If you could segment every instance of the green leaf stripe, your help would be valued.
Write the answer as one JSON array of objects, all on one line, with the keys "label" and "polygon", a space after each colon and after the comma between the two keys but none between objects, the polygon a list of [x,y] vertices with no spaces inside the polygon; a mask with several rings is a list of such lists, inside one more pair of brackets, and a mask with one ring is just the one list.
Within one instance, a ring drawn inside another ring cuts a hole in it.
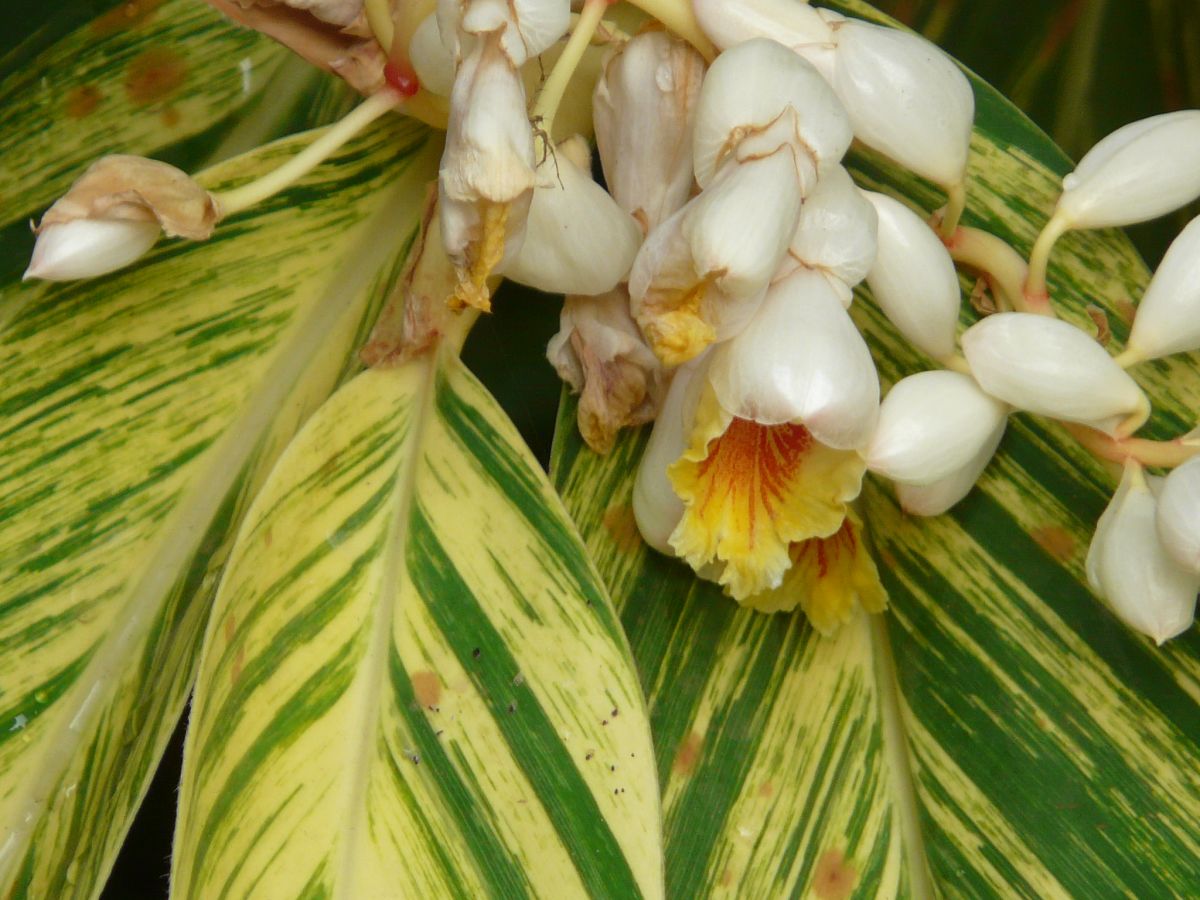
[{"label": "green leaf stripe", "polygon": [[[446,356],[361,374],[323,406],[286,451],[248,515],[230,561],[206,639],[187,747],[173,886],[179,897],[316,895],[351,897],[662,896],[658,796],[647,722],[626,646],[608,627],[613,613],[556,497],[502,412],[456,359]],[[283,784],[297,787],[284,815],[273,813]]]},{"label": "green leaf stripe", "polygon": [[[801,617],[745,614],[682,565],[651,553],[639,541],[628,504],[646,434],[627,434],[608,457],[596,457],[578,439],[572,400],[561,409],[551,471],[617,604],[648,694],[664,801],[668,896],[1076,896],[1185,896],[1198,879],[1200,640],[1194,631],[1160,651],[1120,627],[1086,588],[1082,564],[1092,528],[1114,486],[1112,476],[1052,426],[1017,416],[978,492],[946,518],[917,520],[900,513],[888,489],[870,481],[865,497],[866,523],[893,606],[885,619],[844,628],[832,642],[807,634]],[[1068,160],[1008,102],[976,80],[977,124],[972,146],[967,223],[998,234],[1026,253],[1051,207]],[[1127,336],[1129,305],[1145,285],[1146,270],[1128,242],[1114,233],[1068,234],[1055,253],[1049,276],[1063,317],[1091,329],[1085,306],[1093,302],[1109,314],[1115,343]],[[1152,434],[1173,435],[1190,428],[1200,399],[1200,375],[1186,360],[1142,365],[1135,373],[1156,403]],[[932,365],[893,332],[864,291],[852,310],[871,344],[885,384]],[[850,158],[859,183],[903,197],[925,213],[945,203],[941,192],[866,150]],[[750,814],[766,783],[782,790],[765,828]],[[859,17],[883,20],[863,3],[836,6]],[[963,327],[976,318],[964,303]]]},{"label": "green leaf stripe", "polygon": [[[0,670],[0,891],[10,897],[92,897],[105,877],[187,696],[217,576],[242,510],[291,434],[353,366],[350,355],[402,262],[420,198],[438,156],[423,130],[397,122],[377,129],[281,198],[237,218],[205,244],[164,243],[140,267],[96,281],[53,286],[33,283],[5,288],[10,319],[0,341],[0,541],[0,642],[7,663]],[[206,184],[225,185],[270,169],[311,139],[302,136],[206,174]]]}]

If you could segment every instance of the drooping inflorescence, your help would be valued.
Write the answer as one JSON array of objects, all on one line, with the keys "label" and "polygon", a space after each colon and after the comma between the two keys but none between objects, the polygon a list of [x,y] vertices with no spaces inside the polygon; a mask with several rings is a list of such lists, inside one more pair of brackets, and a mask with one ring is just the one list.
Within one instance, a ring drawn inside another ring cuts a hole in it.
[{"label": "drooping inflorescence", "polygon": [[[1083,331],[1055,316],[1046,285],[1047,259],[1066,230],[1135,223],[1179,207],[1200,195],[1200,111],[1191,109],[1130,124],[1099,143],[1070,175],[1027,264],[996,237],[962,226],[974,105],[971,83],[941,50],[915,35],[789,0],[640,0],[649,17],[608,22],[609,1],[503,0],[284,2],[306,27],[288,32],[293,47],[369,94],[365,103],[275,174],[223,195],[209,194],[171,167],[123,156],[95,165],[44,217],[28,277],[63,279],[99,275],[136,260],[161,234],[203,240],[218,220],[286,186],[380,114],[399,109],[447,130],[437,187],[404,289],[408,304],[397,346],[373,341],[372,358],[394,359],[428,350],[447,316],[484,309],[500,276],[567,297],[549,359],[579,397],[578,420],[584,439],[599,453],[610,449],[620,428],[654,423],[633,490],[634,515],[646,542],[721,585],[739,603],[768,612],[802,607],[815,627],[828,633],[860,608],[877,613],[887,604],[854,505],[867,471],[893,482],[902,508],[916,515],[940,515],[968,494],[999,447],[1010,414],[1024,412],[1056,419],[1089,451],[1121,467],[1121,480],[1086,561],[1089,583],[1125,623],[1161,642],[1191,625],[1200,578],[1200,440],[1191,434],[1163,444],[1134,437],[1150,416],[1150,402],[1127,369],[1141,361],[1200,348],[1200,221],[1179,235],[1145,293],[1125,351],[1115,357]],[[871,351],[848,311],[860,282],[901,336],[939,367],[902,378],[883,398]],[[859,188],[842,163],[853,139],[945,189],[948,204],[931,218],[893,197]],[[959,334],[960,294],[955,261],[984,272],[997,309]],[[213,0],[242,21],[276,35],[275,2]],[[589,139],[594,135],[605,185],[595,181]],[[1163,480],[1145,467],[1175,469]]]}]

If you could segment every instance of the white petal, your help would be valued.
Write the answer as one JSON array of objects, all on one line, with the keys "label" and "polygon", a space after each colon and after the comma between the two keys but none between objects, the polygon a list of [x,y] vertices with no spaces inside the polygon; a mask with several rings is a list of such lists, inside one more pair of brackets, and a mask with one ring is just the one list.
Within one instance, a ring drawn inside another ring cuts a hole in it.
[{"label": "white petal", "polygon": [[877,428],[865,455],[869,469],[894,481],[924,486],[949,477],[969,464],[989,441],[1007,416],[1008,408],[985,393],[970,376],[950,371],[927,371],[904,378],[895,384],[883,400]]},{"label": "white petal", "polygon": [[705,34],[720,48],[724,50],[756,37],[770,38],[792,49],[811,44],[832,44],[831,31],[816,9],[795,0],[693,0],[692,4],[697,20]]},{"label": "white petal", "polygon": [[1200,575],[1200,458],[1193,458],[1172,471],[1167,477],[1160,490],[1157,520],[1158,533],[1168,552],[1177,564],[1191,572]]},{"label": "white petal", "polygon": [[910,514],[922,516],[935,516],[944,513],[967,496],[985,470],[994,455],[1006,429],[1007,419],[1002,419],[972,459],[960,468],[938,480],[925,485],[913,485],[897,483],[896,490],[898,500],[902,508]]},{"label": "white petal", "polygon": [[[513,64],[519,67],[529,59],[542,53],[566,33],[570,22],[570,0],[457,0],[461,11],[458,27],[467,34],[480,36],[493,33],[500,35],[500,46]],[[439,20],[444,28],[446,18],[439,3]]]},{"label": "white petal", "polygon": [[1088,228],[1129,225],[1157,217],[1185,205],[1200,196],[1200,110],[1185,110],[1152,117],[1126,125],[1101,140],[1083,158],[1073,173],[1063,178],[1064,192],[1058,203],[1055,215],[1073,227]]},{"label": "white petal", "polygon": [[874,263],[877,251],[878,217],[874,207],[863,195],[842,166],[836,164],[822,171],[816,189],[804,200],[797,229],[789,246],[789,255],[811,268],[824,269],[850,288],[863,280]]},{"label": "white petal", "polygon": [[697,273],[716,277],[718,286],[729,295],[743,297],[761,293],[783,260],[797,225],[801,207],[800,187],[794,175],[792,151],[784,147],[770,156],[741,163],[730,160],[712,184],[685,207],[682,231],[690,246]]},{"label": "white petal", "polygon": [[703,374],[707,368],[707,356],[703,356],[677,369],[660,411],[638,469],[633,491],[632,505],[639,531],[650,546],[664,554],[675,555],[668,539],[683,516],[684,505],[676,494],[667,474],[667,468],[681,457],[688,443],[700,387],[704,384]]},{"label": "white petal", "polygon": [[709,377],[722,407],[736,416],[769,425],[801,421],[820,442],[836,449],[863,448],[874,429],[879,407],[879,383],[874,363],[863,339],[828,281],[817,272],[803,269],[770,287],[762,306],[741,334],[713,349]]},{"label": "white petal", "polygon": [[509,202],[532,188],[534,155],[532,130],[527,115],[524,90],[519,75],[499,50],[494,37],[477,43],[459,68],[451,95],[451,113],[439,175],[440,183],[448,198],[473,203],[481,199],[500,203]]},{"label": "white petal", "polygon": [[[647,295],[653,292],[681,293],[691,289],[703,280],[707,272],[698,272],[692,253],[692,245],[684,230],[685,219],[699,198],[694,199],[649,233],[638,252],[630,272],[628,281],[632,314],[643,326]],[[726,293],[717,285],[710,285],[701,298],[699,316],[715,330],[716,341],[724,341],[744,328],[761,303],[766,290],[765,285],[758,292],[735,296]]]},{"label": "white petal", "polygon": [[648,232],[687,202],[693,183],[692,156],[692,125],[705,65],[701,56],[684,43],[663,32],[648,32],[630,39],[605,65],[603,77],[597,82],[593,100],[596,139],[609,191],[623,209],[641,219]]},{"label": "white petal", "polygon": [[834,25],[835,59],[834,89],[844,105],[858,139],[920,175],[945,186],[962,181],[965,172],[974,112],[974,98],[969,82],[952,60],[935,45],[915,34],[855,20]]},{"label": "white petal", "polygon": [[1173,241],[1153,277],[1138,307],[1129,340],[1129,347],[1148,359],[1200,348],[1200,216],[1192,221]]},{"label": "white petal", "polygon": [[953,354],[961,297],[957,274],[948,251],[931,228],[905,205],[887,195],[864,191],[864,195],[873,205],[878,215],[876,260],[867,274],[867,282],[876,301],[893,325],[916,347],[937,360]]},{"label": "white petal", "polygon": [[985,391],[1017,408],[1067,421],[1078,422],[1110,433],[1122,419],[1147,404],[1140,387],[1089,334],[1062,320],[1028,313],[1009,312],[991,315],[969,328],[962,337],[963,352],[977,381]]},{"label": "white petal", "polygon": [[30,264],[24,275],[25,279],[33,278],[51,281],[64,281],[96,277],[127,266],[141,257],[156,243],[161,233],[159,223],[144,221],[79,219],[45,226],[37,237]]},{"label": "white petal", "polygon": [[518,253],[501,271],[508,278],[550,293],[595,295],[609,291],[627,277],[641,241],[641,231],[631,216],[620,208],[609,194],[560,150],[556,159],[549,159],[539,167],[539,184],[534,190],[526,223],[525,238]]},{"label": "white petal", "polygon": [[[806,149],[816,165],[839,162],[849,146],[852,137],[849,120],[829,85],[812,65],[775,41],[760,38],[744,42],[722,53],[711,66],[702,86],[696,117],[694,152],[695,177],[701,186],[706,188],[729,153],[736,154],[738,143],[780,121],[785,121],[798,149]],[[764,154],[774,148],[755,145],[755,153]]]},{"label": "white petal", "polygon": [[1159,644],[1187,629],[1193,621],[1197,593],[1200,589],[1200,575],[1189,573],[1174,562],[1159,539],[1156,524],[1156,502],[1137,463],[1129,463],[1126,467],[1120,486],[1099,522],[1087,556],[1087,574],[1090,585],[1126,625],[1151,637]]},{"label": "white petal", "polygon": [[421,86],[430,92],[443,96],[449,96],[453,86],[455,70],[455,59],[442,40],[436,15],[430,14],[423,20],[415,31],[411,40],[409,50],[410,59]]}]

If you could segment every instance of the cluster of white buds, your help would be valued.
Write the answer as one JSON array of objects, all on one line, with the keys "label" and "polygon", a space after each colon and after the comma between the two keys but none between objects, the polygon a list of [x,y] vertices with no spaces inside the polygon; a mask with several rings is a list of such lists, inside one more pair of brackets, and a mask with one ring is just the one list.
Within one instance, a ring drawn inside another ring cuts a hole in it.
[{"label": "cluster of white buds", "polygon": [[[448,129],[436,187],[404,289],[408,309],[386,313],[367,350],[376,358],[403,359],[429,348],[454,310],[488,308],[499,275],[566,298],[548,358],[579,396],[578,422],[587,444],[604,453],[622,427],[654,422],[634,487],[633,512],[646,542],[721,585],[739,603],[768,612],[802,607],[815,628],[828,633],[861,609],[879,612],[887,603],[853,506],[868,471],[894,482],[901,507],[916,515],[940,515],[969,494],[998,448],[1012,412],[1054,418],[1098,457],[1123,464],[1121,484],[1098,526],[1087,563],[1089,581],[1123,621],[1161,642],[1191,625],[1200,578],[1200,438],[1196,433],[1162,444],[1132,437],[1150,416],[1150,402],[1126,369],[1139,361],[1200,349],[1200,219],[1177,237],[1145,293],[1124,352],[1114,358],[1086,332],[1054,316],[1045,287],[1046,263],[1057,237],[1071,229],[1130,224],[1163,214],[1200,196],[1200,110],[1183,111],[1128,125],[1101,141],[1064,180],[1064,191],[1026,264],[996,257],[999,239],[960,226],[975,102],[969,82],[949,58],[922,38],[789,0],[702,0],[638,4],[667,11],[678,37],[650,26],[633,36],[601,23],[611,0],[583,0],[573,22],[570,0],[284,1],[321,34],[334,27],[364,43],[351,79],[346,56],[321,59],[371,96],[275,174],[216,196],[169,166],[125,156],[97,162],[43,218],[29,277],[73,279],[108,272],[144,254],[162,232],[202,240],[218,219],[287,186],[377,116],[411,102],[413,116],[441,109]],[[898,199],[858,188],[841,163],[854,138],[948,191],[940,233]],[[941,368],[904,377],[883,397],[872,356],[848,309],[864,280],[876,304],[904,339]],[[961,296],[954,254],[998,283],[998,309],[959,333]],[[567,88],[594,41],[608,47],[564,138],[553,127]],[[272,3],[238,0],[237,8],[276,21]],[[587,134],[594,130],[606,187],[595,181]],[[1175,468],[1164,480],[1146,467]]]}]

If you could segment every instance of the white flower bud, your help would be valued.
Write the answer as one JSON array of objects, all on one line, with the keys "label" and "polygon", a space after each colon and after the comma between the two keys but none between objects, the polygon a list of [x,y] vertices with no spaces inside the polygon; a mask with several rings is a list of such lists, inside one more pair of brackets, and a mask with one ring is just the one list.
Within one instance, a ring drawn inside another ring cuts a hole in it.
[{"label": "white flower bud", "polygon": [[45,226],[38,235],[30,263],[24,275],[25,280],[33,278],[51,281],[64,281],[96,277],[125,267],[143,256],[159,240],[161,229],[156,222],[125,220],[100,220],[80,219],[65,223]]},{"label": "white flower bud", "polygon": [[668,475],[668,468],[682,456],[689,443],[696,405],[705,382],[704,374],[707,369],[707,356],[702,356],[676,370],[657,418],[638,469],[633,489],[632,506],[639,531],[648,544],[660,553],[675,556],[669,539],[685,513],[684,503],[676,493]]},{"label": "white flower bud", "polygon": [[1077,422],[1111,434],[1121,422],[1135,412],[1148,409],[1148,403],[1140,387],[1093,338],[1071,324],[1058,319],[1028,313],[1008,312],[991,315],[972,326],[963,334],[962,347],[973,375],[985,391],[1017,408],[1067,421]]},{"label": "white flower bud", "polygon": [[683,224],[699,274],[715,274],[719,287],[728,294],[742,296],[758,293],[767,285],[782,261],[797,224],[801,207],[799,187],[793,175],[792,152],[786,147],[768,156],[741,163],[730,161],[717,179],[690,204]]},{"label": "white flower bud", "polygon": [[756,37],[770,38],[792,49],[812,44],[828,44],[833,42],[829,26],[816,9],[796,0],[740,0],[734,3],[729,0],[693,0],[692,5],[697,20],[705,34],[723,51]]},{"label": "white flower bud", "polygon": [[1158,499],[1157,527],[1159,536],[1174,561],[1191,573],[1200,575],[1200,458],[1194,457],[1169,473],[1164,481]]},{"label": "white flower bud", "polygon": [[876,301],[884,313],[901,334],[915,346],[935,359],[943,359],[953,354],[955,349],[955,333],[961,301],[958,279],[953,261],[942,242],[926,223],[901,202],[882,194],[863,191],[878,214],[876,258],[867,275],[867,282]]},{"label": "white flower bud", "polygon": [[714,341],[727,339],[741,329],[758,306],[767,285],[784,256],[799,215],[801,201],[790,148],[785,147],[767,157],[742,163],[728,161],[717,181],[646,236],[628,277],[633,313],[660,359],[675,366],[692,358]]},{"label": "white flower bud", "polygon": [[[621,209],[607,192],[592,180],[589,168],[581,168],[564,149],[565,141],[555,155],[541,163],[526,223],[525,238],[518,253],[500,271],[508,278],[550,293],[595,295],[609,291],[626,278],[641,241],[641,232],[633,218]],[[570,141],[580,143],[585,161],[588,153],[586,141],[577,136]]]},{"label": "white flower bud", "polygon": [[877,250],[878,217],[874,207],[863,195],[842,166],[834,165],[822,171],[816,188],[805,200],[802,206],[798,225],[788,250],[789,256],[799,264],[826,272],[847,306],[851,301],[853,287],[863,280],[874,263]]},{"label": "white flower bud", "polygon": [[1174,240],[1162,260],[1139,304],[1128,342],[1128,351],[1142,359],[1152,359],[1175,353],[1191,351],[1200,347],[1200,216],[1192,221]]},{"label": "white flower bud", "polygon": [[1200,576],[1186,571],[1173,560],[1160,540],[1156,524],[1157,503],[1139,464],[1129,461],[1126,466],[1119,488],[1101,518],[1090,546],[1086,565],[1089,584],[1120,620],[1133,629],[1149,636],[1159,644],[1185,631],[1193,622],[1197,593],[1200,589]]},{"label": "white flower bud", "polygon": [[949,477],[967,467],[988,443],[1007,417],[1008,408],[984,392],[970,376],[950,371],[927,371],[903,378],[890,389],[881,406],[878,426],[865,455],[868,469],[894,481],[918,485],[927,485]]},{"label": "white flower bud", "polygon": [[704,71],[704,59],[688,45],[663,32],[649,32],[635,36],[606,61],[602,78],[596,84],[593,101],[596,140],[609,190],[621,208],[638,219],[647,233],[688,202],[693,182],[692,159],[692,126]]},{"label": "white flower bud", "polygon": [[919,485],[896,483],[897,498],[903,510],[909,514],[928,517],[939,515],[947,511],[967,496],[987,467],[994,455],[1005,433],[1007,421],[1004,417],[971,459],[958,469],[930,483]]},{"label": "white flower bud", "polygon": [[804,268],[772,285],[750,323],[736,337],[714,348],[709,377],[722,408],[736,416],[767,425],[802,422],[819,442],[835,449],[859,449],[865,446],[875,427],[879,406],[879,379],[868,348],[829,281],[819,273]]},{"label": "white flower bud", "polygon": [[707,187],[727,158],[744,159],[771,153],[786,142],[797,152],[796,163],[803,194],[812,189],[819,165],[840,162],[852,139],[849,120],[829,85],[813,66],[777,42],[760,38],[744,42],[721,54],[710,68],[702,86],[696,116],[694,155],[695,176],[702,189]]},{"label": "white flower bud", "polygon": [[974,114],[974,99],[971,86],[956,64],[935,45],[916,34],[850,19],[832,25],[835,44],[833,88],[850,118],[856,138],[916,173],[946,187],[959,183],[964,179]]},{"label": "white flower bud", "polygon": [[217,200],[185,173],[165,163],[129,155],[112,155],[97,160],[45,214],[36,230],[38,235],[30,265],[23,277],[59,281],[93,277],[115,271],[135,261],[151,248],[162,233],[200,241],[209,237],[218,218]]},{"label": "white flower bud", "polygon": [[498,36],[490,35],[476,42],[457,72],[451,96],[451,113],[438,179],[441,228],[445,248],[460,273],[459,301],[488,309],[486,280],[497,266],[514,258],[521,246],[527,212],[535,182],[533,136],[527,116],[524,90],[518,73],[500,49]]},{"label": "white flower bud", "polygon": [[493,34],[499,36],[499,47],[515,67],[519,68],[529,59],[541,54],[566,33],[570,23],[570,0],[438,0],[437,17],[443,42],[455,57],[471,52],[469,39],[460,50],[459,42],[464,36],[470,38]]},{"label": "white flower bud", "polygon": [[1128,124],[1104,138],[1085,155],[1074,171],[1063,179],[1064,191],[1053,214],[1069,228],[1093,228],[1130,225],[1160,216],[1189,203],[1200,195],[1200,110],[1185,110],[1155,116]]},{"label": "white flower bud", "polygon": [[452,90],[455,72],[455,59],[442,40],[436,14],[429,14],[417,27],[410,42],[409,51],[410,60],[422,88],[441,96],[449,96]]}]

